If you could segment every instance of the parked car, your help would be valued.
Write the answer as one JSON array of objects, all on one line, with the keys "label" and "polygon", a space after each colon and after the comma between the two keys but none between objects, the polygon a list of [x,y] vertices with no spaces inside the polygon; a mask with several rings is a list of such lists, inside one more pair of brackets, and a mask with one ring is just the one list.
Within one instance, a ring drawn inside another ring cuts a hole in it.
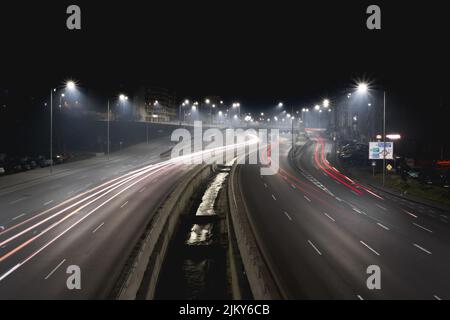
[{"label": "parked car", "polygon": [[6,173],[6,171],[3,166],[3,165],[0,164],[0,175],[2,175]]}]

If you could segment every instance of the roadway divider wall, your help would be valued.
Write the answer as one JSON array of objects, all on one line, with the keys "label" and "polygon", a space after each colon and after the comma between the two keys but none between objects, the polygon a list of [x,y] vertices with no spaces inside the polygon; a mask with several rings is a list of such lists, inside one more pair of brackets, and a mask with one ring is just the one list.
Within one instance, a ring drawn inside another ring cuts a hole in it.
[{"label": "roadway divider wall", "polygon": [[126,271],[120,282],[120,286],[112,297],[120,300],[141,299],[153,299],[161,268],[165,258],[169,244],[175,231],[180,216],[189,205],[195,192],[210,176],[214,169],[214,165],[202,165],[197,167],[175,187],[175,189],[165,198],[157,209],[146,231],[137,246]]},{"label": "roadway divider wall", "polygon": [[230,177],[228,185],[229,207],[230,211],[231,221],[241,257],[247,277],[248,282],[254,298],[258,300],[274,300],[286,298],[279,288],[267,262],[266,261],[263,254],[258,245],[257,237],[252,227],[244,199],[243,199],[238,180],[239,171],[240,165],[234,165],[230,173]]}]

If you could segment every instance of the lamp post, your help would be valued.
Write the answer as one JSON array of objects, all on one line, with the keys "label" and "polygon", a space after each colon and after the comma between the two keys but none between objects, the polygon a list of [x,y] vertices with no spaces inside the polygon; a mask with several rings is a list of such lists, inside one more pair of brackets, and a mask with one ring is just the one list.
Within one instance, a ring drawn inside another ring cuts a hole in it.
[{"label": "lamp post", "polygon": [[[384,89],[383,94],[383,145],[383,170],[382,183],[383,187],[385,186],[386,168],[386,92]],[[369,89],[368,85],[365,83],[360,83],[359,85],[358,83],[357,91],[361,93],[366,93]]]},{"label": "lamp post", "polygon": [[[50,91],[50,145],[49,149],[50,163],[50,174],[53,174],[53,95],[57,90],[57,88],[52,88]],[[66,89],[73,90],[77,87],[74,81],[70,80],[66,82],[65,87]]]}]

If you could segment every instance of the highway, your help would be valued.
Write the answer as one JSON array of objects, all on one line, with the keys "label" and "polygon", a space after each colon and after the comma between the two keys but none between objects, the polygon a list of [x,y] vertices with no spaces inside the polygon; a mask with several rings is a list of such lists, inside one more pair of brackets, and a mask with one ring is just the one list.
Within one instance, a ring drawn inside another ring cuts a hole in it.
[{"label": "highway", "polygon": [[[312,131],[308,133],[310,139],[293,160],[289,160],[290,137],[285,136],[280,139],[280,171],[274,176],[260,176],[258,165],[240,165],[238,177],[254,230],[260,240],[259,245],[276,280],[288,299],[450,299],[450,283],[448,275],[450,268],[450,232],[448,216],[436,210],[418,205],[412,202],[380,194],[345,176],[332,160],[333,144],[317,132]],[[369,290],[366,284],[369,275],[365,272],[370,265],[378,265],[381,271],[381,289]]]},{"label": "highway", "polygon": [[[55,174],[10,186],[3,186],[0,191],[0,299],[68,299],[107,298],[115,284],[127,258],[150,219],[153,210],[188,170],[191,166],[160,159],[160,153],[167,150],[170,143],[167,137],[155,140],[149,144],[138,145],[111,156],[110,161],[104,158],[100,160],[92,159],[55,167]],[[69,265],[78,265],[81,271],[81,290],[67,290],[66,281],[69,276],[66,272]]]}]

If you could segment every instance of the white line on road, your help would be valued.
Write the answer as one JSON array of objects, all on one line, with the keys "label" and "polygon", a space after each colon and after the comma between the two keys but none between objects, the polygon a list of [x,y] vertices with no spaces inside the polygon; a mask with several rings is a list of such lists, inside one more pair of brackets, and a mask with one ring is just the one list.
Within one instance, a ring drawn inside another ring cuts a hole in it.
[{"label": "white line on road", "polygon": [[366,242],[360,241],[360,243],[364,245],[364,246],[370,250],[378,256],[380,256],[380,254],[375,250],[365,243]]},{"label": "white line on road", "polygon": [[413,223],[413,225],[426,231],[430,233],[433,233],[433,231],[427,228],[415,223]]},{"label": "white line on road", "polygon": [[377,223],[377,225],[388,231],[391,230],[389,228],[380,223]]},{"label": "white line on road", "polygon": [[360,300],[364,300],[361,295],[357,295],[357,298]]},{"label": "white line on road", "polygon": [[385,211],[387,211],[387,208],[384,207],[378,204],[375,204],[377,207]]},{"label": "white line on road", "polygon": [[292,184],[291,183],[291,187],[294,189],[296,189],[296,186]]},{"label": "white line on road", "polygon": [[331,216],[326,213],[324,213],[324,215],[334,222],[335,222],[335,219],[331,217]]},{"label": "white line on road", "polygon": [[268,187],[266,183],[264,183],[264,186],[267,190]]},{"label": "white line on road", "polygon": [[125,207],[128,203],[128,201],[126,201],[126,202],[122,204],[120,208],[121,208]]},{"label": "white line on road", "polygon": [[417,219],[418,217],[418,216],[406,210],[402,209],[404,212]]},{"label": "white line on road", "polygon": [[413,245],[417,248],[425,252],[426,252],[426,253],[431,255],[432,253],[426,249],[414,243]]},{"label": "white line on road", "polygon": [[67,260],[65,259],[64,259],[48,274],[44,279],[46,280],[51,277],[52,274]]},{"label": "white line on road", "polygon": [[54,200],[51,200],[47,202],[42,205],[46,206],[50,204],[53,203]]},{"label": "white line on road", "polygon": [[433,297],[437,300],[442,300],[439,296],[435,295]]},{"label": "white line on road", "polygon": [[94,229],[92,233],[94,233],[100,229],[104,224],[104,222],[101,223],[101,224]]},{"label": "white line on road", "polygon": [[26,214],[24,213],[21,214],[13,218],[11,219],[13,220],[15,220],[19,219],[19,218],[24,216]]},{"label": "white line on road", "polygon": [[6,272],[6,273],[1,276],[0,277],[0,281],[2,281],[4,279],[16,270],[21,266],[21,263],[16,264],[13,268],[12,268]]},{"label": "white line on road", "polygon": [[322,254],[314,244],[309,240],[308,241],[308,242],[314,249],[319,255],[323,255]]},{"label": "white line on road", "polygon": [[20,198],[15,200],[9,203],[11,204],[15,204],[28,198],[26,197],[22,197]]},{"label": "white line on road", "polygon": [[311,202],[311,200],[306,196],[303,197],[309,202]]},{"label": "white line on road", "polygon": [[284,212],[284,213],[289,220],[292,221],[292,219],[289,214],[285,211]]},{"label": "white line on road", "polygon": [[274,199],[276,201],[277,200],[275,196],[272,194],[273,201]]}]

